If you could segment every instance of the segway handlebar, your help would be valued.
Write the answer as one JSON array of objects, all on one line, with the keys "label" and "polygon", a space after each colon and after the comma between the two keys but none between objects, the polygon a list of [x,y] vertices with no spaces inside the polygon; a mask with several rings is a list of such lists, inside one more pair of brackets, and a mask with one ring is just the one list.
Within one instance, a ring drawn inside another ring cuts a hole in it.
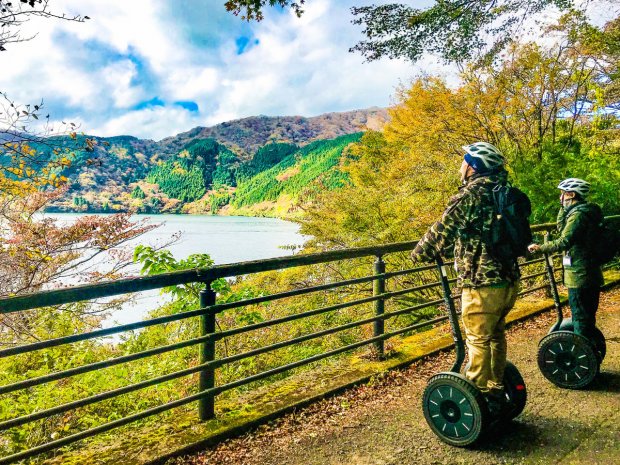
[{"label": "segway handlebar", "polygon": [[456,350],[456,359],[451,371],[457,373],[459,373],[465,358],[465,349],[461,331],[456,310],[452,296],[445,265],[441,256],[437,255],[435,258],[437,266],[439,271],[441,284],[443,289],[444,299],[448,310],[448,314]]},{"label": "segway handlebar", "polygon": [[[544,253],[546,271],[549,282],[550,288],[554,302],[554,304],[557,314],[557,320],[553,327],[551,328],[551,332],[558,330],[563,320],[563,316],[562,307],[559,295],[555,278],[553,263],[553,259],[550,254]],[[547,242],[549,237],[548,231],[545,236],[545,242]]]}]

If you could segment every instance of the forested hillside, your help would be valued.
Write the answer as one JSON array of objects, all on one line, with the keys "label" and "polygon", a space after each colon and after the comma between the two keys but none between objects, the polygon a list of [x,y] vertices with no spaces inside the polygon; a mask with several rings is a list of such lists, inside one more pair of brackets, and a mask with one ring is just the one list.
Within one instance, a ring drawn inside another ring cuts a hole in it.
[{"label": "forested hillside", "polygon": [[[70,153],[70,165],[57,170],[57,175],[67,177],[65,193],[50,203],[48,211],[112,212],[133,211],[144,213],[214,213],[232,203],[222,212],[235,212],[239,214],[286,215],[303,191],[316,179],[332,188],[339,174],[328,170],[336,165],[343,148],[358,137],[349,135],[371,127],[378,128],[385,123],[387,113],[383,108],[342,113],[332,113],[311,118],[293,117],[256,117],[224,123],[211,128],[200,128],[157,142],[126,136],[107,138],[92,138],[94,145],[88,149]],[[251,203],[280,202],[278,213],[265,203],[252,212]],[[281,172],[289,166],[302,172],[295,175]],[[336,138],[338,142],[330,143],[323,153],[322,142]],[[271,174],[261,174],[281,163]],[[46,153],[47,148],[42,144],[37,150]],[[295,168],[296,159],[304,162]],[[301,148],[297,158],[290,158]],[[75,142],[68,136],[65,143]],[[73,139],[86,138],[75,135]]]},{"label": "forested hillside", "polygon": [[230,202],[230,207],[225,211],[240,213],[249,213],[263,215],[287,216],[295,210],[295,206],[302,200],[304,204],[309,203],[314,196],[318,193],[332,190],[343,186],[347,177],[338,167],[344,151],[351,143],[358,142],[361,137],[360,133],[340,137],[332,140],[314,142],[289,155],[274,166],[246,180],[240,182]]}]

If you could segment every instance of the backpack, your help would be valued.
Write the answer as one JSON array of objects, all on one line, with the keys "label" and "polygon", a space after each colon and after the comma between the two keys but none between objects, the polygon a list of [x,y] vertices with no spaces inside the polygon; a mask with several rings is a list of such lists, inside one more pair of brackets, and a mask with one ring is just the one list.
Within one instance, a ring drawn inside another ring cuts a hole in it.
[{"label": "backpack", "polygon": [[620,231],[617,225],[612,226],[612,222],[603,220],[602,222],[598,224],[593,247],[594,258],[599,265],[603,265],[612,261],[620,252]]},{"label": "backpack", "polygon": [[531,244],[533,239],[528,218],[531,214],[531,203],[527,195],[519,189],[507,184],[497,184],[493,189],[492,193],[494,206],[494,214],[489,233],[489,245],[491,255],[505,263],[515,262],[518,257],[523,257],[527,255],[527,247]]}]

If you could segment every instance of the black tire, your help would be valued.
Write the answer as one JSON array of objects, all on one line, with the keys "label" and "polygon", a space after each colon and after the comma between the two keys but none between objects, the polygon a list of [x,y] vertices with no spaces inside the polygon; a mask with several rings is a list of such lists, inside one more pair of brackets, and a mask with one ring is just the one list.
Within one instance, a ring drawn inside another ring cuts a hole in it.
[{"label": "black tire", "polygon": [[599,354],[601,364],[606,355],[606,342],[605,337],[603,334],[598,328],[594,328],[594,332],[593,341],[596,348]]},{"label": "black tire", "polygon": [[[606,355],[606,342],[605,338],[603,334],[599,329],[595,327],[592,341],[599,353],[600,358],[600,362],[602,362]],[[558,330],[559,331],[569,331],[574,332],[574,327],[573,323],[572,318],[564,318]]]},{"label": "black tire", "polygon": [[547,335],[539,342],[538,359],[538,366],[543,375],[550,381],[557,386],[570,389],[581,389],[589,385],[594,379],[598,373],[599,367],[599,354],[587,339],[572,332],[566,331],[558,331]]},{"label": "black tire", "polygon": [[503,381],[504,387],[507,397],[508,410],[506,413],[507,420],[511,420],[521,414],[525,407],[527,400],[527,388],[522,376],[516,367],[511,362],[507,361]]},{"label": "black tire", "polygon": [[487,424],[488,412],[486,402],[479,390],[468,380],[464,376],[457,373],[445,372],[432,376],[424,392],[422,402],[425,419],[435,434],[444,442],[453,446],[463,447],[475,443],[479,438]]}]

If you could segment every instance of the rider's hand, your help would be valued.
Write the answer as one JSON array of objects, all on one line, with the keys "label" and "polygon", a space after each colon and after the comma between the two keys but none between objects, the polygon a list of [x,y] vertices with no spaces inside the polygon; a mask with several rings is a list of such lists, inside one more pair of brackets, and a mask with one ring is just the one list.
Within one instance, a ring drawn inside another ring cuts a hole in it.
[{"label": "rider's hand", "polygon": [[533,254],[536,253],[540,252],[541,247],[537,244],[533,243],[528,246],[528,251]]}]

